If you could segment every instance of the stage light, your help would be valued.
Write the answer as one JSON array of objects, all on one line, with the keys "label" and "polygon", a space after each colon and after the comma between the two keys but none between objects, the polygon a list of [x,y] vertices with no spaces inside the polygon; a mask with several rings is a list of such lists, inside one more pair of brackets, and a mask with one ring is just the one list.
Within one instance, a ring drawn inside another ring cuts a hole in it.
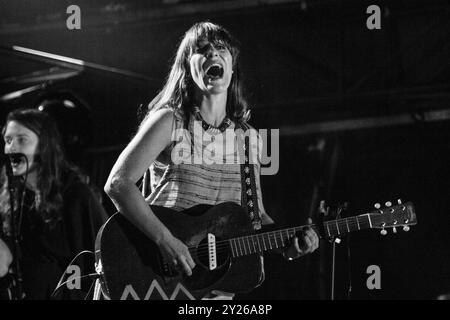
[{"label": "stage light", "polygon": [[83,150],[88,146],[92,139],[92,123],[90,113],[90,109],[87,104],[80,99],[77,95],[72,92],[66,91],[60,91],[56,92],[46,93],[40,97],[35,105],[38,110],[49,114],[54,118],[58,125],[62,140],[64,146],[68,157],[75,162],[80,158]]}]

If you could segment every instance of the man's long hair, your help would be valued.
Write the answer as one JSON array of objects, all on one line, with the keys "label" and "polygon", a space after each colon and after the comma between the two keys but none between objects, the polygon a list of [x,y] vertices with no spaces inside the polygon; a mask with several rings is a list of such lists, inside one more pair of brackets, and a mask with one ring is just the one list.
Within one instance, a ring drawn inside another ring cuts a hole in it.
[{"label": "man's long hair", "polygon": [[[35,203],[37,212],[42,217],[43,221],[52,225],[61,218],[61,214],[60,210],[63,204],[63,196],[62,198],[64,176],[69,169],[79,174],[77,169],[67,161],[63,149],[59,132],[56,123],[51,116],[36,109],[19,109],[11,112],[7,115],[5,126],[2,131],[2,135],[4,136],[8,123],[14,121],[34,132],[39,138],[36,152],[34,160],[37,165],[37,188],[36,192],[39,196],[40,200]],[[1,213],[4,214],[8,213],[10,208],[9,201],[9,192],[7,188],[6,178],[1,184],[0,199]]]},{"label": "man's long hair", "polygon": [[234,121],[238,122],[244,120],[248,120],[249,115],[247,103],[243,96],[243,88],[240,71],[239,62],[239,46],[237,40],[224,28],[210,22],[200,22],[193,25],[185,34],[179,46],[167,80],[163,88],[155,98],[150,102],[147,112],[157,110],[163,107],[170,107],[177,111],[187,120],[195,104],[195,96],[194,91],[196,85],[191,76],[190,65],[190,59],[196,48],[201,40],[206,40],[214,44],[219,41],[224,43],[232,55],[233,63],[233,73],[230,85],[228,89],[226,112],[228,117]]}]

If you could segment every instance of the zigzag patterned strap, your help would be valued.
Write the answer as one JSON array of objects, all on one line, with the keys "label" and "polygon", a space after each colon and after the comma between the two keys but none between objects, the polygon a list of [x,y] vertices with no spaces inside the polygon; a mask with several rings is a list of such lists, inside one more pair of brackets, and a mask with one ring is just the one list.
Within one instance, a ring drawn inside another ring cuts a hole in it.
[{"label": "zigzag patterned strap", "polygon": [[[250,149],[249,137],[246,134],[244,142],[244,155],[245,159],[244,164],[241,164],[241,191],[242,189],[241,202],[242,206],[244,207],[252,222],[254,229],[257,230],[261,229],[261,217],[258,205],[257,192],[256,186],[254,165],[249,162],[250,157],[249,153]],[[242,123],[238,125],[237,124],[237,128],[241,128],[243,131],[250,130],[250,127]],[[241,150],[239,150],[241,156]]]}]

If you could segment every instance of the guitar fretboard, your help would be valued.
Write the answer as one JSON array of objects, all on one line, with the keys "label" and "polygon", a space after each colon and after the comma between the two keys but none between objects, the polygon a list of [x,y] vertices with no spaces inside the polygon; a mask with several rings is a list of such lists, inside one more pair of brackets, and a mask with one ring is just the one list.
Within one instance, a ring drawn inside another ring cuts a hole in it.
[{"label": "guitar fretboard", "polygon": [[232,253],[233,257],[238,257],[263,252],[269,250],[281,248],[285,247],[298,231],[300,231],[309,226],[315,230],[319,235],[323,234],[327,237],[333,237],[359,230],[372,228],[371,216],[368,214],[361,215],[347,218],[324,222],[321,228],[315,224],[284,229],[235,238],[228,240]]}]

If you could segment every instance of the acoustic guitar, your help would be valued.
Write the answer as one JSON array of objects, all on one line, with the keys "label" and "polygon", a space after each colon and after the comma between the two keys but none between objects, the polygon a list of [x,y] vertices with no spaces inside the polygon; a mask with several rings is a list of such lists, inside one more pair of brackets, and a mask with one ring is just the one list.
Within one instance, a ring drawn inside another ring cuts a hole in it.
[{"label": "acoustic guitar", "polygon": [[[163,258],[156,244],[121,214],[116,212],[100,229],[96,241],[96,263],[101,271],[100,278],[103,292],[111,299],[162,299],[166,300],[179,299],[200,299],[212,290],[237,293],[249,292],[260,284],[261,276],[261,255],[264,251],[284,247],[296,233],[308,226],[299,226],[275,231],[254,233],[250,219],[241,206],[230,201],[215,206],[205,205],[198,205],[186,210],[179,212],[163,207],[151,206],[154,213],[168,228],[172,234],[186,244],[196,264],[191,277],[172,267]],[[417,222],[413,204],[409,202],[359,215],[310,225],[322,238],[336,237],[347,233],[365,229],[382,229],[380,233],[385,234],[387,228],[402,228],[406,231]]]}]

